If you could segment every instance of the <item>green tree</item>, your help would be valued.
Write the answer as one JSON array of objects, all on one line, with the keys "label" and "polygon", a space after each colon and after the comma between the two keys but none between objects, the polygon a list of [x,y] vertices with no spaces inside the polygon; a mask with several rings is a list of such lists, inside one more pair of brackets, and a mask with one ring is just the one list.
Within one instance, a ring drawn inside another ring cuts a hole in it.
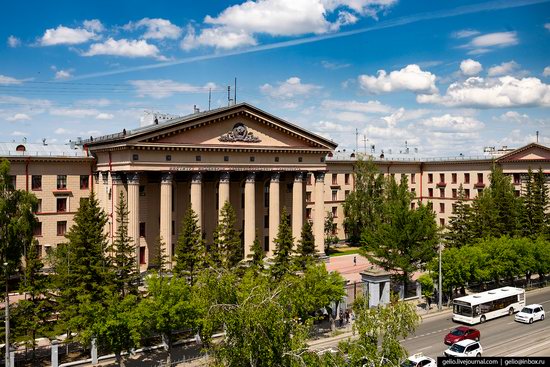
[{"label": "green tree", "polygon": [[422,295],[426,298],[427,304],[428,307],[431,303],[431,300],[434,294],[434,283],[433,279],[430,275],[430,274],[425,273],[421,275],[420,275],[417,281],[420,282]]},{"label": "green tree", "polygon": [[334,217],[331,212],[327,212],[325,218],[324,224],[325,244],[325,253],[328,254],[331,252],[330,246],[337,243],[339,241],[338,237],[334,235],[335,231],[336,231],[337,225],[334,221]]},{"label": "green tree", "polygon": [[221,210],[220,220],[214,232],[214,242],[212,251],[208,251],[212,254],[218,254],[218,256],[214,256],[210,255],[211,259],[213,256],[212,262],[220,265],[227,269],[235,267],[243,258],[243,247],[241,242],[240,233],[235,227],[236,219],[236,215],[234,209],[227,200]]},{"label": "green tree", "polygon": [[470,244],[475,240],[472,231],[472,208],[469,202],[466,201],[465,192],[461,184],[459,187],[457,200],[453,207],[454,208],[452,216],[450,218],[448,227],[444,237],[445,241],[446,247],[455,247],[459,248],[465,245]]},{"label": "green tree", "polygon": [[129,294],[138,294],[139,272],[137,258],[137,254],[135,242],[128,234],[128,215],[129,215],[123,191],[121,192],[116,207],[116,218],[117,224],[115,236],[112,244],[108,247],[109,261],[112,273],[115,289],[122,299]]},{"label": "green tree", "polygon": [[532,194],[533,192],[533,204],[531,216],[532,218],[532,237],[537,237],[540,235],[544,235],[550,238],[550,220],[548,214],[550,210],[550,203],[549,190],[546,184],[546,177],[541,167],[534,176]]},{"label": "green tree", "polygon": [[471,224],[472,236],[477,239],[489,237],[496,237],[500,235],[497,228],[498,214],[493,198],[487,190],[487,189],[477,194],[479,195],[472,201],[472,217]]},{"label": "green tree", "polygon": [[82,200],[78,210],[74,217],[74,224],[66,235],[68,243],[59,247],[54,253],[55,258],[53,262],[57,290],[60,318],[62,330],[77,333],[77,338],[84,344],[88,344],[92,336],[92,326],[97,318],[104,311],[105,301],[112,292],[111,278],[107,268],[105,253],[107,246],[107,235],[104,230],[107,220],[107,216],[100,207],[93,192],[89,199]]},{"label": "green tree", "polygon": [[198,217],[191,207],[189,208],[183,219],[179,237],[177,241],[175,252],[177,264],[174,268],[174,273],[182,277],[186,277],[191,285],[192,285],[198,271],[205,267],[205,246],[201,230],[198,224]]},{"label": "green tree", "polygon": [[153,335],[157,333],[161,335],[165,349],[168,353],[166,363],[169,367],[171,359],[173,341],[172,330],[179,330],[190,329],[196,327],[198,313],[197,308],[192,301],[191,288],[186,279],[175,276],[170,278],[152,274],[146,281],[146,286],[148,291],[147,295],[139,304],[136,311],[138,328],[145,335]]},{"label": "green tree", "polygon": [[490,183],[489,192],[493,200],[497,217],[496,226],[496,230],[501,235],[505,235],[514,236],[518,235],[520,228],[520,208],[521,204],[518,198],[515,194],[515,190],[511,182],[510,176],[504,175],[502,168],[498,165],[494,164],[490,176]]},{"label": "green tree", "polygon": [[359,243],[360,237],[363,231],[372,232],[376,227],[378,222],[377,218],[382,210],[383,200],[384,179],[378,168],[372,159],[366,161],[362,159],[358,159],[354,167],[354,188],[350,193],[346,199],[343,206],[345,218],[344,225],[348,234],[351,243]]},{"label": "green tree", "polygon": [[428,262],[435,256],[438,243],[438,231],[435,219],[435,215],[430,205],[425,206],[420,203],[417,208],[411,209],[410,203],[412,196],[408,189],[407,178],[402,174],[400,185],[396,183],[393,177],[388,178],[385,203],[381,222],[373,232],[365,231],[362,236],[362,251],[371,262],[380,266],[387,270],[398,271],[407,292],[407,286],[409,279],[409,274],[415,271]]},{"label": "green tree", "polygon": [[296,261],[299,267],[304,271],[309,263],[310,265],[317,257],[314,238],[311,221],[306,220],[303,225],[301,231],[301,237],[299,241],[298,241]]},{"label": "green tree", "polygon": [[273,264],[271,268],[271,274],[275,279],[279,279],[286,274],[291,271],[292,261],[291,262],[292,248],[294,243],[294,239],[292,235],[292,230],[289,224],[288,216],[284,207],[281,216],[281,220],[278,229],[277,237],[274,240],[276,247],[274,254]]},{"label": "green tree", "polygon": [[539,278],[539,282],[545,280],[545,276],[550,273],[550,241],[542,236],[535,240],[533,248],[533,255],[535,266],[534,273],[538,274]]},{"label": "green tree", "polygon": [[258,238],[256,234],[251,250],[251,252],[248,256],[250,260],[251,265],[255,267],[259,270],[263,270],[265,254],[264,248],[262,247]]}]

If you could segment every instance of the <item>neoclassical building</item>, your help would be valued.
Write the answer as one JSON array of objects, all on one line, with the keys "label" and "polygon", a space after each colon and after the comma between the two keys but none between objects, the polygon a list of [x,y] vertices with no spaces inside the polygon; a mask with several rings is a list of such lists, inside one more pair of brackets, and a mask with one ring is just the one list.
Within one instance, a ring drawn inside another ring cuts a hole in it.
[{"label": "neoclassical building", "polygon": [[[35,193],[41,202],[38,214],[39,224],[34,232],[43,253],[65,241],[65,233],[71,226],[81,198],[88,197],[93,190],[109,218],[106,232],[112,240],[116,230],[116,207],[119,196],[123,192],[129,211],[129,235],[137,242],[136,258],[144,271],[159,254],[159,237],[165,246],[164,252],[172,259],[182,219],[188,208],[192,208],[197,215],[206,240],[210,242],[222,207],[228,200],[235,210],[245,254],[249,254],[254,238],[258,239],[269,255],[274,254],[274,243],[283,210],[289,217],[295,239],[299,240],[301,228],[305,220],[312,220],[317,251],[324,252],[325,218],[330,214],[334,219],[334,235],[343,240],[347,237],[343,223],[343,201],[354,188],[354,165],[357,159],[356,153],[346,154],[335,152],[337,144],[245,103],[165,121],[111,135],[90,138],[74,146],[21,143],[0,143],[0,157],[11,161],[11,173],[17,188]],[[447,225],[461,184],[471,200],[488,185],[492,164],[498,164],[510,176],[519,196],[528,169],[541,169],[550,177],[550,148],[533,143],[497,157],[459,157],[433,160],[408,158],[372,157],[382,173],[400,179],[401,175],[407,175],[409,186],[416,197],[411,206],[419,202],[432,202],[439,225]]]}]

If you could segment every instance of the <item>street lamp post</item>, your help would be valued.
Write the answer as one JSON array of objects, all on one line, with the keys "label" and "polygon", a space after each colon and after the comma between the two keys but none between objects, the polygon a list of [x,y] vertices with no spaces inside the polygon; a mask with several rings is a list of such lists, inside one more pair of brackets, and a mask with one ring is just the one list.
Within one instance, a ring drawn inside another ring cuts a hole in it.
[{"label": "street lamp post", "polygon": [[438,310],[441,311],[442,309],[442,250],[441,241],[438,246],[439,263],[439,267],[438,276],[439,276],[438,281]]},{"label": "street lamp post", "polygon": [[10,358],[9,337],[10,328],[9,321],[9,298],[8,275],[8,262],[3,263],[5,270],[6,293],[5,302],[5,366],[10,367]]}]

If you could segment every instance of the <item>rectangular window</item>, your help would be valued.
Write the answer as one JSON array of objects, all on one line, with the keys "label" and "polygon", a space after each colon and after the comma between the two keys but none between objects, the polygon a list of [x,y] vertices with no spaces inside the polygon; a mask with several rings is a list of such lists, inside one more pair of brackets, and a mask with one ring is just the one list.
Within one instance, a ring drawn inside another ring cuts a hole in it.
[{"label": "rectangular window", "polygon": [[15,189],[16,187],[16,175],[10,175],[9,178],[9,187]]},{"label": "rectangular window", "polygon": [[43,212],[42,211],[42,199],[38,199],[38,203],[36,212],[39,213]]},{"label": "rectangular window", "polygon": [[32,190],[41,190],[42,188],[42,176],[40,175],[32,175],[32,181],[31,186]]},{"label": "rectangular window", "polygon": [[338,175],[336,174],[332,174],[332,185],[338,185]]},{"label": "rectangular window", "polygon": [[274,160],[275,162],[279,162],[280,160],[280,158],[279,157],[275,157]]},{"label": "rectangular window", "polygon": [[411,206],[410,204],[411,210],[415,210],[416,204],[415,202],[411,202]]},{"label": "rectangular window", "polygon": [[439,204],[440,208],[439,212],[441,213],[445,213],[445,204],[443,203],[441,203]]},{"label": "rectangular window", "polygon": [[57,235],[60,236],[64,236],[66,232],[67,228],[67,222],[65,221],[58,221],[57,224]]},{"label": "rectangular window", "polygon": [[57,198],[57,204],[56,209],[57,207],[57,212],[66,212],[67,210],[67,198]]},{"label": "rectangular window", "polygon": [[139,236],[141,237],[145,237],[146,235],[146,223],[144,222],[140,222],[139,227]]},{"label": "rectangular window", "polygon": [[332,201],[337,201],[337,195],[338,191],[336,190],[332,190]]},{"label": "rectangular window", "polygon": [[414,173],[412,173],[411,176],[411,184],[416,184],[416,177]]},{"label": "rectangular window", "polygon": [[350,193],[350,190],[345,190],[345,199],[347,199]]},{"label": "rectangular window", "polygon": [[264,228],[269,228],[269,215],[264,215]]},{"label": "rectangular window", "polygon": [[172,156],[170,155],[166,155],[166,158],[165,156],[166,161],[171,161],[172,160]]},{"label": "rectangular window", "polygon": [[199,155],[196,156],[196,161],[201,161],[202,159],[203,158]]},{"label": "rectangular window", "polygon": [[311,202],[311,197],[312,193],[310,192],[306,192],[306,202]]},{"label": "rectangular window", "polygon": [[440,226],[443,227],[445,226],[445,220],[444,218],[440,218],[439,220],[440,222]]},{"label": "rectangular window", "polygon": [[140,185],[139,188],[139,196],[146,196],[145,187],[145,185]]},{"label": "rectangular window", "polygon": [[415,188],[411,188],[411,192],[416,198],[416,189]]},{"label": "rectangular window", "polygon": [[521,184],[521,177],[519,173],[514,173],[513,176],[513,181],[515,185],[517,185]]},{"label": "rectangular window", "polygon": [[255,157],[253,156],[250,157],[250,162],[254,162],[255,161]]},{"label": "rectangular window", "polygon": [[348,185],[350,184],[350,174],[346,173],[345,176],[345,184]]},{"label": "rectangular window", "polygon": [[306,179],[306,185],[312,185],[312,174],[310,173],[308,173]]},{"label": "rectangular window", "polygon": [[453,198],[457,198],[457,189],[452,189],[452,196]]},{"label": "rectangular window", "polygon": [[465,173],[464,176],[464,183],[469,184],[470,182],[470,175],[469,173]]},{"label": "rectangular window", "polygon": [[456,212],[457,206],[456,204],[452,204],[452,213],[455,214]]},{"label": "rectangular window", "polygon": [[62,190],[67,188],[67,176],[65,175],[58,175],[57,178],[57,188],[58,190]]},{"label": "rectangular window", "polygon": [[428,195],[430,198],[433,197],[433,188],[428,188]]},{"label": "rectangular window", "polygon": [[81,175],[80,178],[80,188],[81,190],[85,190],[89,189],[89,176],[87,175]]},{"label": "rectangular window", "polygon": [[433,174],[429,173],[431,174],[428,174],[428,183],[433,183]]},{"label": "rectangular window", "polygon": [[312,217],[312,212],[311,208],[306,208],[306,217],[307,219],[311,219]]},{"label": "rectangular window", "polygon": [[229,161],[229,156],[224,156],[224,161],[227,162]]},{"label": "rectangular window", "polygon": [[483,183],[483,173],[478,173],[477,176],[477,182],[479,183]]},{"label": "rectangular window", "polygon": [[137,161],[138,159],[139,161],[139,155],[137,154],[133,154],[133,160]]},{"label": "rectangular window", "polygon": [[440,197],[443,198],[445,197],[445,188],[440,188]]},{"label": "rectangular window", "polygon": [[34,227],[33,231],[33,235],[36,236],[42,236],[42,222],[37,222]]},{"label": "rectangular window", "polygon": [[337,212],[337,207],[332,207],[332,216],[333,218],[337,218],[338,217]]},{"label": "rectangular window", "polygon": [[270,237],[266,236],[264,238],[264,251],[267,253],[269,250],[269,238]]},{"label": "rectangular window", "polygon": [[440,173],[440,182],[443,183],[445,182],[445,175],[444,173]]},{"label": "rectangular window", "polygon": [[303,157],[298,157],[298,162],[301,162],[299,163],[303,162]]},{"label": "rectangular window", "polygon": [[269,186],[266,184],[264,187],[264,207],[269,207]]},{"label": "rectangular window", "polygon": [[465,196],[466,198],[470,198],[470,189],[465,189],[464,192],[465,192]]},{"label": "rectangular window", "polygon": [[455,184],[457,183],[457,173],[452,173],[452,183]]}]

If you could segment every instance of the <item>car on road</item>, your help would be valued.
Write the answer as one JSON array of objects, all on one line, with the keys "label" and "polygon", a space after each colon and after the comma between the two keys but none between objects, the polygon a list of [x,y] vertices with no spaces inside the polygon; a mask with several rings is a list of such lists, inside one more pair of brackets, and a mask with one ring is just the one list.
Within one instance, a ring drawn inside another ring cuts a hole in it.
[{"label": "car on road", "polygon": [[480,357],[482,353],[482,349],[481,344],[477,341],[466,339],[453,344],[444,352],[445,356],[450,357]]},{"label": "car on road", "polygon": [[436,361],[432,358],[425,356],[421,353],[417,353],[412,356],[409,357],[399,365],[402,367],[436,367],[437,365]]},{"label": "car on road", "polygon": [[535,321],[540,320],[544,320],[545,316],[545,312],[543,306],[539,304],[530,304],[532,305],[527,305],[519,312],[515,316],[515,321],[532,324]]},{"label": "car on road", "polygon": [[455,328],[448,333],[444,338],[444,344],[451,345],[459,341],[467,339],[478,341],[480,340],[480,331],[477,329],[465,326],[462,326]]}]

